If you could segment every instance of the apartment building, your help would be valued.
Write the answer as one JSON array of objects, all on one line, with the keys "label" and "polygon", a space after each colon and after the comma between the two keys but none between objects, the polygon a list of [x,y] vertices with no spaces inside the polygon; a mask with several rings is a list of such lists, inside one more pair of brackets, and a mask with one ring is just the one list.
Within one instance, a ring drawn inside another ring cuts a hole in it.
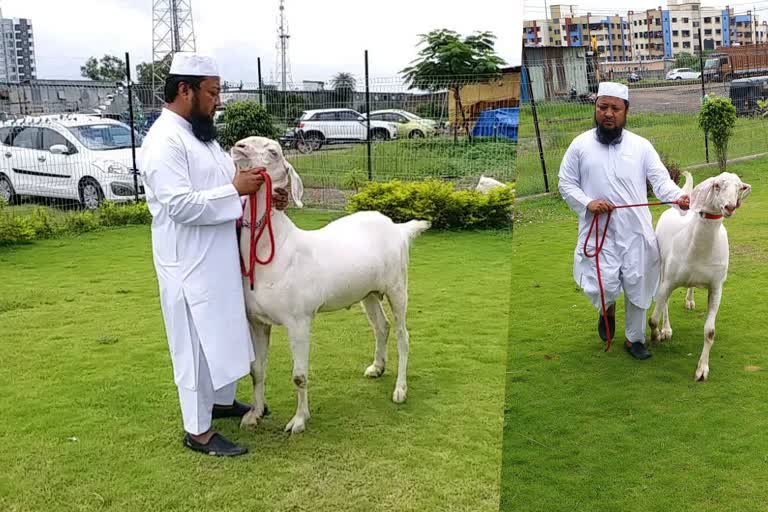
[{"label": "apartment building", "polygon": [[34,37],[31,20],[22,18],[4,18],[0,11],[0,82],[6,82],[17,83],[23,81],[36,79],[37,73],[35,58]]},{"label": "apartment building", "polygon": [[704,49],[709,50],[722,46],[766,43],[766,30],[768,26],[749,11],[745,14],[735,14],[734,9],[728,6],[722,8],[702,6],[700,0],[667,0],[667,6],[641,11],[628,11],[626,15],[598,16],[577,14],[577,5],[555,5],[550,8],[550,18],[542,20],[528,20],[524,22],[525,46],[574,46],[589,47],[595,42],[600,59],[604,61],[631,61],[669,59],[683,52],[694,53],[699,51],[699,28]]}]

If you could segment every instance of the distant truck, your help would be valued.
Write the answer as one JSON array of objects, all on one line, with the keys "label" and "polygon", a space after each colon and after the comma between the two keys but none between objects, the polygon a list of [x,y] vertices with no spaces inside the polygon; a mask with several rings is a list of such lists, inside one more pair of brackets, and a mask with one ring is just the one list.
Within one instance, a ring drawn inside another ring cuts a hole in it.
[{"label": "distant truck", "polygon": [[735,79],[764,75],[768,74],[768,44],[757,44],[751,45],[724,47],[718,48],[706,58],[704,65],[704,78],[708,81],[731,81]]}]

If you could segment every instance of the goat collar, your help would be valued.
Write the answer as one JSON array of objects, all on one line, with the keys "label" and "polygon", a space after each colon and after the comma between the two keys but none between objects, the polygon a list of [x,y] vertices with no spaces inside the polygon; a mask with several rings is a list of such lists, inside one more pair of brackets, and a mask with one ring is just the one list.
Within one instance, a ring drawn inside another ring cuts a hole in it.
[{"label": "goat collar", "polygon": [[723,218],[723,214],[713,214],[705,212],[699,212],[699,216],[706,219],[717,220],[721,219]]}]

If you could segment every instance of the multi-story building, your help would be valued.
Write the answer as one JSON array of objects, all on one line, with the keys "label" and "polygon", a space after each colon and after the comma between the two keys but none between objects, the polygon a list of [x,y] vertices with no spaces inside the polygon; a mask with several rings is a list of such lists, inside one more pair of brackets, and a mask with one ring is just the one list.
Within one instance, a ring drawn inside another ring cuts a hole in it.
[{"label": "multi-story building", "polygon": [[31,19],[3,18],[0,12],[0,82],[19,82],[36,79],[37,75],[34,46],[34,38]]},{"label": "multi-story building", "polygon": [[667,0],[667,9],[661,7],[638,12],[629,10],[625,16],[618,15],[608,16],[576,15],[576,5],[553,5],[550,10],[551,18],[544,20],[529,20],[524,22],[525,46],[591,46],[596,43],[599,58],[604,61],[629,61],[670,59],[683,52],[695,54],[700,51],[699,28],[704,51],[723,46],[754,44],[766,42],[766,30],[768,26],[749,11],[745,14],[735,14],[734,9],[728,6],[721,8],[702,6],[700,0]]}]

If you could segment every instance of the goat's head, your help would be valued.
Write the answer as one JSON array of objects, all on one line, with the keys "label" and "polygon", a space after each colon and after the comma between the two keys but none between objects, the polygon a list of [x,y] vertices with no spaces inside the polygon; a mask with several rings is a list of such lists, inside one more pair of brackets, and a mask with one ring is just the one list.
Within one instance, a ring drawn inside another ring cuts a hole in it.
[{"label": "goat's head", "polygon": [[711,177],[696,186],[691,194],[691,209],[695,211],[716,214],[722,213],[725,217],[731,217],[751,191],[751,185],[742,182],[736,174],[725,172],[717,176]]},{"label": "goat's head", "polygon": [[302,208],[303,186],[301,179],[293,167],[284,156],[282,149],[279,143],[269,138],[253,136],[238,140],[230,151],[232,157],[238,169],[265,168],[272,181],[273,187],[288,188],[289,182],[292,197],[294,202],[298,207]]}]

